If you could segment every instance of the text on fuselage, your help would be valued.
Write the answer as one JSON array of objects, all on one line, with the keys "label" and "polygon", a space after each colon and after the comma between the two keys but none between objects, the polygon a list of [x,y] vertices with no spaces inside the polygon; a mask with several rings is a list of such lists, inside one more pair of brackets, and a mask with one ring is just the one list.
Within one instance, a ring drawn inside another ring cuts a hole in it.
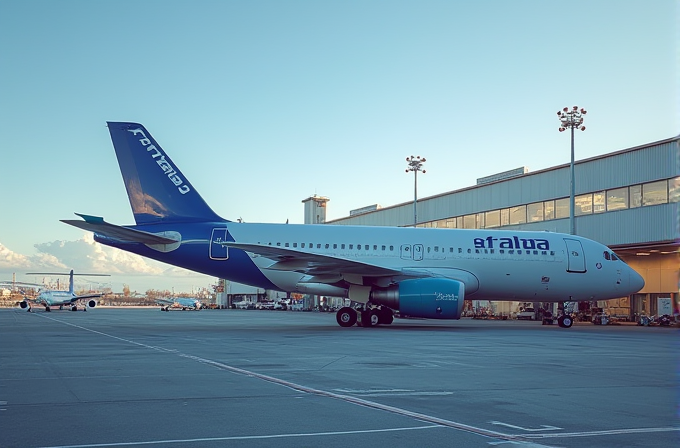
[{"label": "text on fuselage", "polygon": [[525,249],[530,250],[534,249],[543,250],[550,250],[549,241],[544,239],[524,238],[520,238],[516,236],[499,238],[495,238],[491,236],[484,238],[474,238],[474,244],[475,248],[487,248],[494,249],[492,248],[509,249]]},{"label": "text on fuselage", "polygon": [[177,175],[177,171],[170,164],[156,147],[151,144],[151,140],[147,137],[142,129],[138,128],[139,129],[127,129],[135,136],[140,133],[144,137],[138,140],[145,147],[147,147],[147,152],[156,151],[151,154],[153,159],[157,159],[156,162],[167,176],[178,189],[181,194],[187,194],[190,190],[189,186],[185,184],[183,180]]}]

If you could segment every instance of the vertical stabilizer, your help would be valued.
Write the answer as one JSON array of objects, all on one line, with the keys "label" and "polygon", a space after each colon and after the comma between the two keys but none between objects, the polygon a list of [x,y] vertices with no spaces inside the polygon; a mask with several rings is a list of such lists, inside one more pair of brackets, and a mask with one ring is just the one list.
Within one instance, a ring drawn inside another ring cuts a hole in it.
[{"label": "vertical stabilizer", "polygon": [[136,223],[143,224],[165,222],[225,221],[216,215],[142,124],[122,122],[107,122]]},{"label": "vertical stabilizer", "polygon": [[69,274],[69,292],[71,295],[75,295],[74,290],[74,272],[72,269]]}]

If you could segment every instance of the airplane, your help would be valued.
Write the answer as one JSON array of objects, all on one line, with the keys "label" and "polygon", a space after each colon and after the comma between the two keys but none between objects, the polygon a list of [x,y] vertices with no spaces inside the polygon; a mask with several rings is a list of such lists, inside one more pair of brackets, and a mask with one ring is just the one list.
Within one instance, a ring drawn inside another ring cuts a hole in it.
[{"label": "airplane", "polygon": [[[108,223],[101,217],[75,213],[83,220],[61,220],[67,224],[93,232],[97,242],[197,272],[264,289],[349,298],[349,306],[344,306],[335,315],[340,327],[388,325],[392,323],[395,311],[408,316],[435,319],[460,319],[465,299],[568,303],[578,301],[597,301],[628,296],[644,287],[644,279],[605,245],[580,236],[542,231],[455,229],[251,223],[229,221],[217,215],[143,125],[130,122],[107,122],[136,224],[123,226]],[[559,327],[570,328],[573,322],[572,316],[564,312],[558,319]]]},{"label": "airplane", "polygon": [[203,306],[201,302],[197,299],[190,298],[184,297],[179,297],[175,298],[158,298],[154,300],[161,305],[161,311],[180,310],[184,311],[187,310],[196,311],[201,310]]},{"label": "airplane", "polygon": [[94,299],[102,296],[102,294],[92,294],[76,295],[74,291],[74,275],[100,276],[108,276],[108,274],[75,274],[72,269],[69,273],[27,273],[26,275],[69,275],[69,288],[67,291],[48,289],[41,289],[35,299],[24,298],[19,304],[20,308],[25,309],[29,312],[32,312],[31,302],[44,306],[46,312],[50,312],[52,308],[58,306],[60,310],[65,306],[70,307],[71,311],[78,311],[77,301],[85,301],[85,305],[82,310],[86,312],[88,308],[93,308],[98,304]]}]

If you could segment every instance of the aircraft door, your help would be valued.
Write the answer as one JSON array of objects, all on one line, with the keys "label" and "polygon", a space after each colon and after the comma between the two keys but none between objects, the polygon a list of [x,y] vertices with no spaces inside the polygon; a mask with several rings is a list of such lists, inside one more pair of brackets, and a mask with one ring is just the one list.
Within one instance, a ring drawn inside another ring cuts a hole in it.
[{"label": "aircraft door", "polygon": [[212,234],[209,249],[209,255],[210,259],[219,260],[224,260],[228,259],[228,248],[222,245],[222,243],[227,241],[227,233],[229,231],[225,228],[217,228],[212,230]]},{"label": "aircraft door", "polygon": [[411,259],[413,258],[411,249],[411,245],[401,245],[400,254],[401,252],[401,258],[404,259]]},{"label": "aircraft door", "polygon": [[423,245],[421,244],[417,244],[413,245],[413,259],[416,261],[421,261],[423,258]]},{"label": "aircraft door", "polygon": [[583,250],[581,242],[577,240],[565,238],[564,240],[567,246],[568,263],[567,272],[582,273],[586,272],[585,256]]}]

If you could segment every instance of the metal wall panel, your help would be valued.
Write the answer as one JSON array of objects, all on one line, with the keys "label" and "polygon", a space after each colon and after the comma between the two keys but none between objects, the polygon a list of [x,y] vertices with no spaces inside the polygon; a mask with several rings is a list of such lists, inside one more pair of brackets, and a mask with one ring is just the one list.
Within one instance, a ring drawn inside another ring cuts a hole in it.
[{"label": "metal wall panel", "polygon": [[[431,197],[418,200],[418,222],[431,221],[559,198],[568,197],[570,192],[570,175],[569,164],[532,173],[518,177],[481,186],[476,186]],[[575,166],[576,195],[673,177],[680,175],[679,152],[679,140],[677,138],[658,143],[606,155],[577,162]],[[408,226],[413,224],[413,202],[408,202],[355,217],[341,218],[330,223],[334,224],[388,226]],[[604,223],[611,218],[612,212],[601,215],[608,217],[603,220],[595,220]],[[582,221],[584,226],[588,221],[587,217],[577,217],[577,223]],[[529,228],[536,227],[539,223],[525,224]],[[634,210],[629,210],[632,216],[637,216]],[[598,233],[593,229],[593,235]]]}]

